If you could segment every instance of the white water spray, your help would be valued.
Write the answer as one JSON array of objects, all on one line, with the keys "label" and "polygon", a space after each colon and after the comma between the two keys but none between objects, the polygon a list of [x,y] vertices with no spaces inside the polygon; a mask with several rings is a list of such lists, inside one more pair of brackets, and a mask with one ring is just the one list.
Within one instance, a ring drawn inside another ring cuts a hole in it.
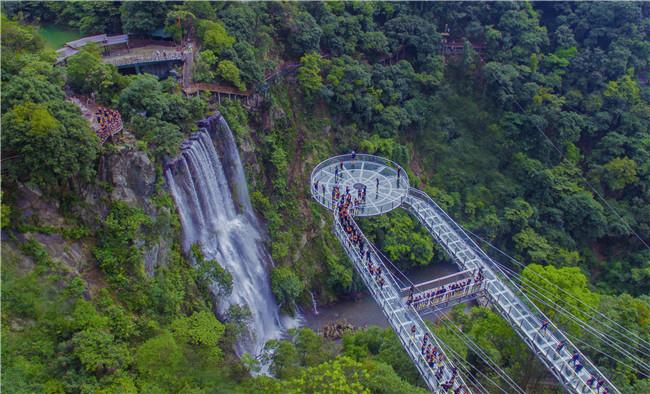
[{"label": "white water spray", "polygon": [[232,304],[246,305],[252,314],[249,332],[237,343],[237,353],[241,355],[245,352],[258,356],[267,340],[281,337],[287,325],[296,325],[291,319],[280,320],[278,308],[270,288],[268,270],[273,265],[270,256],[264,245],[265,237],[252,210],[245,177],[236,145],[229,126],[219,113],[200,123],[203,128],[183,143],[181,155],[167,165],[165,176],[178,210],[183,230],[183,248],[187,253],[193,244],[198,243],[207,259],[214,259],[233,275],[233,289],[230,297],[219,299],[218,311],[223,315]]}]

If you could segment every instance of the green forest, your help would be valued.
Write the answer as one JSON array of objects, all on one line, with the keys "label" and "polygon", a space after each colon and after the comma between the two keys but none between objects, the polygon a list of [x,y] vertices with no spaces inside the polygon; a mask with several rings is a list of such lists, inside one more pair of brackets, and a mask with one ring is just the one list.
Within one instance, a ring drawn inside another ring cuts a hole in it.
[{"label": "green forest", "polygon": [[[306,327],[289,330],[286,338],[270,341],[263,356],[237,355],[234,349],[250,317],[246,308],[232,307],[225,315],[213,313],[220,297],[228,297],[233,276],[195,247],[189,255],[182,252],[180,220],[164,178],[165,163],[179,153],[182,141],[198,128],[195,122],[219,110],[234,133],[245,168],[253,206],[266,227],[274,267],[270,273],[271,288],[282,310],[292,315],[312,306],[312,293],[322,306],[363,294],[365,287],[332,231],[332,216],[310,197],[310,174],[315,165],[331,156],[355,151],[387,157],[404,167],[412,185],[424,191],[472,234],[488,254],[517,274],[526,293],[579,346],[622,393],[650,393],[650,151],[650,2],[81,2],[20,2],[1,3],[2,249],[2,391],[16,393],[425,393],[426,386],[391,328],[367,327],[350,331],[333,341]],[[487,355],[526,393],[558,393],[564,390],[504,319],[489,307],[456,307],[430,328],[474,368],[490,393],[509,383],[489,367],[481,355]],[[236,98],[184,94],[178,81],[144,73],[128,75],[102,60],[102,49],[89,44],[59,66],[47,32],[56,27],[63,37],[124,34],[139,38],[160,30],[174,43],[194,43],[192,77],[195,82],[226,86],[261,97],[252,108]],[[387,215],[359,220],[366,234],[402,271],[447,262],[451,259],[407,211],[396,210]],[[70,95],[93,97],[97,103],[120,111],[127,133],[119,140],[102,144]],[[479,352],[458,339],[454,325],[481,347]],[[222,290],[216,298],[209,288],[216,280]],[[292,70],[269,79],[278,70]]]}]

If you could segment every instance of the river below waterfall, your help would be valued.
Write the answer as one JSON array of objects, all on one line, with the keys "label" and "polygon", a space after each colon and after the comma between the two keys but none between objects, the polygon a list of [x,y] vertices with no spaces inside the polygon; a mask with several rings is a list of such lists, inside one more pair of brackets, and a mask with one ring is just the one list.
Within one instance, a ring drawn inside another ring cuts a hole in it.
[{"label": "river below waterfall", "polygon": [[[356,327],[361,327],[373,325],[387,328],[389,324],[381,309],[369,294],[364,293],[363,297],[356,300],[344,300],[328,305],[318,305],[318,314],[315,314],[313,308],[303,310],[303,316],[305,325],[315,330],[320,330],[329,323],[344,320]],[[432,264],[428,266],[415,268],[405,273],[413,283],[418,283],[458,272],[457,266],[450,262]],[[430,315],[423,317],[426,319],[434,319],[435,315]]]}]

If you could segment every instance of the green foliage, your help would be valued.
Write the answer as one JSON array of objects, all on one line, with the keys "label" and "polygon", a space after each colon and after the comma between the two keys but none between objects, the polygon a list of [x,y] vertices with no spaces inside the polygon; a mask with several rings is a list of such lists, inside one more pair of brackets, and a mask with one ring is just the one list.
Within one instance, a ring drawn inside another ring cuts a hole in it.
[{"label": "green foliage", "polygon": [[226,120],[230,128],[238,138],[242,139],[247,137],[250,133],[248,126],[248,118],[249,114],[239,100],[222,99],[222,105],[218,108]]},{"label": "green foliage", "polygon": [[116,96],[117,92],[124,87],[124,78],[119,75],[115,66],[103,63],[102,61],[99,47],[92,45],[85,45],[79,52],[68,59],[66,68],[67,80],[73,90],[84,95],[97,95],[99,102],[110,103]]},{"label": "green foliage", "polygon": [[9,179],[33,182],[46,188],[57,187],[74,176],[87,182],[94,175],[95,169],[94,162],[99,149],[98,140],[74,104],[61,101],[51,101],[46,104],[25,103],[17,105],[2,117],[2,151],[4,157],[13,157],[3,167],[7,172]]},{"label": "green foliage", "polygon": [[162,161],[164,158],[176,155],[184,138],[184,136],[180,129],[176,124],[168,122],[152,117],[145,117],[138,115],[134,115],[132,119],[132,129],[137,137],[147,144],[149,151],[153,153],[155,157]]},{"label": "green foliage", "polygon": [[298,71],[297,78],[300,88],[308,97],[313,97],[318,93],[319,93],[323,86],[323,82],[321,72],[321,65],[323,61],[322,56],[317,53],[311,53],[303,56],[300,60],[301,65]]},{"label": "green foliage", "polygon": [[122,28],[125,33],[132,34],[147,34],[152,32],[162,26],[163,26],[167,11],[170,5],[166,4],[144,3],[126,2],[121,5],[119,12],[121,18]]},{"label": "green foliage", "polygon": [[289,25],[288,45],[292,54],[300,56],[306,53],[315,52],[319,52],[319,48],[320,38],[322,34],[322,30],[315,20],[312,15],[306,12],[299,12],[291,21]]},{"label": "green foliage", "polygon": [[217,56],[224,50],[232,47],[236,39],[229,35],[222,23],[208,20],[203,20],[199,23],[198,34],[202,41],[204,47],[209,50],[213,51]]},{"label": "green foliage", "polygon": [[227,269],[222,267],[216,260],[206,260],[198,244],[194,244],[191,248],[192,254],[196,261],[197,276],[205,283],[203,285],[206,289],[215,283],[218,287],[218,294],[226,297],[231,294],[233,286],[233,281],[232,274]]},{"label": "green foliage", "polygon": [[604,181],[610,189],[615,191],[622,189],[627,185],[636,183],[639,179],[637,176],[637,166],[635,162],[627,157],[615,158],[603,165],[604,173]]},{"label": "green foliage", "polygon": [[138,209],[130,207],[122,202],[114,203],[99,232],[97,245],[93,252],[98,262],[99,267],[106,273],[110,282],[122,288],[126,288],[143,276],[144,272],[141,251],[136,244],[136,240],[142,237],[142,227],[151,224],[151,219]]},{"label": "green foliage", "polygon": [[225,328],[223,324],[219,322],[211,311],[201,311],[195,313],[188,317],[182,317],[177,319],[172,322],[171,327],[175,337],[180,341],[194,347],[195,351],[203,353],[211,358],[210,362],[217,362],[222,356],[222,350],[217,346],[224,333]]},{"label": "green foliage", "polygon": [[361,222],[365,233],[371,236],[379,247],[385,252],[389,259],[403,267],[408,267],[429,264],[434,257],[433,246],[430,235],[405,212],[399,211],[395,211],[390,214],[370,220]]},{"label": "green foliage", "polygon": [[3,194],[4,193],[0,192],[0,201],[3,201],[0,205],[0,229],[4,229],[5,227],[9,226],[10,222],[11,212],[11,208],[9,204],[5,204],[3,198]]},{"label": "green foliage", "polygon": [[[522,271],[522,275],[525,279],[524,290],[535,296],[540,296],[532,290],[540,291],[550,299],[550,303],[557,308],[562,308],[569,311],[575,316],[585,321],[587,320],[587,309],[584,305],[594,308],[599,304],[599,295],[590,291],[587,285],[587,278],[577,267],[567,267],[558,269],[552,266],[542,266],[535,264],[530,264]],[[554,310],[544,305],[538,305],[552,320],[560,322],[576,334],[580,332],[581,328],[565,317],[557,314]],[[569,297],[564,293],[555,290],[555,285],[571,295]]]},{"label": "green foliage", "polygon": [[218,63],[217,70],[217,74],[226,81],[230,82],[242,91],[246,90],[246,86],[242,83],[239,70],[236,65],[231,61],[227,60],[223,60]]},{"label": "green foliage", "polygon": [[123,117],[128,120],[136,119],[137,115],[149,118],[155,118],[166,122],[175,123],[172,127],[180,125],[185,129],[189,128],[188,124],[198,119],[204,115],[207,109],[206,103],[201,98],[185,98],[179,93],[169,93],[166,82],[161,83],[155,76],[148,74],[142,74],[133,77],[127,87],[119,95],[119,106]]},{"label": "green foliage", "polygon": [[287,308],[292,308],[292,305],[302,292],[304,287],[297,275],[288,267],[276,267],[271,272],[271,288],[279,304]]},{"label": "green foliage", "polygon": [[177,343],[172,334],[168,332],[165,332],[144,342],[137,350],[135,354],[135,365],[142,378],[162,389],[164,387],[169,389],[180,388],[179,385],[185,379],[179,379],[186,365],[186,361],[183,356],[182,349]]}]

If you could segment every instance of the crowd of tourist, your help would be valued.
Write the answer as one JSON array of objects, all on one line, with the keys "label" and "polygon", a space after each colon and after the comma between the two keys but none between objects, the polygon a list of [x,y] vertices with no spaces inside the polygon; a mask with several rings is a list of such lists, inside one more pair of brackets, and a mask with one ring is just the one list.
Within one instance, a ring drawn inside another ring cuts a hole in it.
[{"label": "crowd of tourist", "polygon": [[95,113],[95,118],[97,126],[96,131],[97,136],[100,138],[101,143],[104,143],[109,137],[122,130],[123,125],[121,117],[118,111],[102,107],[99,107]]},{"label": "crowd of tourist", "polygon": [[336,204],[336,208],[338,215],[339,221],[348,238],[349,243],[356,248],[360,255],[366,262],[368,271],[382,290],[386,282],[382,275],[382,266],[373,263],[371,249],[370,245],[366,245],[364,238],[351,218],[350,211],[353,200],[349,188],[346,189],[346,193],[342,195],[338,185],[335,185],[332,192],[332,197]]},{"label": "crowd of tourist", "polygon": [[468,278],[464,280],[445,285],[440,286],[430,290],[415,294],[415,288],[413,285],[411,288],[406,302],[408,306],[412,306],[418,310],[437,304],[441,301],[448,299],[457,294],[462,292],[468,288],[472,289],[480,286],[483,280],[483,269],[479,268],[473,277]]},{"label": "crowd of tourist", "polygon": [[[422,355],[425,359],[427,364],[431,369],[435,369],[435,377],[439,382],[443,379],[444,371],[444,365],[445,355],[440,349],[431,342],[429,342],[429,333],[425,332],[422,338],[420,350]],[[451,371],[452,373],[450,378],[443,382],[441,386],[446,393],[453,388],[455,380],[458,374],[457,368],[452,366]],[[466,392],[461,384],[453,390],[453,394],[461,394]],[[413,333],[417,332],[415,324],[411,328],[411,332]]]}]

